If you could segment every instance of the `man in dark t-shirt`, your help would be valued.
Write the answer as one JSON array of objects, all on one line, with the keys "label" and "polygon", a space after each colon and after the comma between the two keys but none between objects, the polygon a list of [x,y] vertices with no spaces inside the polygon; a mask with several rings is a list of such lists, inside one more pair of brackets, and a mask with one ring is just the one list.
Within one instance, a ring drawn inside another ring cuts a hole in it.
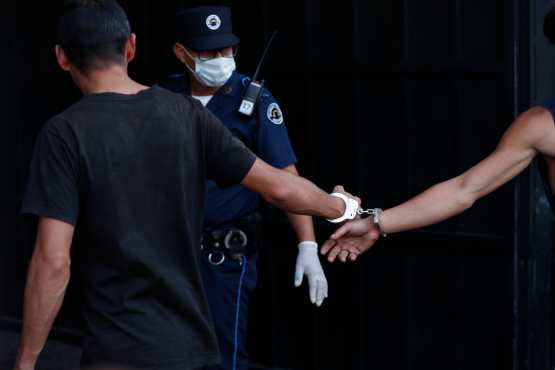
[{"label": "man in dark t-shirt", "polygon": [[[224,185],[235,184],[241,181],[256,159],[243,145],[231,138],[225,128],[195,102],[154,87],[134,94],[104,93],[89,94],[76,104],[47,123],[38,138],[27,191],[22,211],[80,226],[84,271],[84,316],[87,333],[84,343],[83,364],[89,365],[99,358],[110,363],[112,354],[134,352],[132,365],[148,364],[156,348],[155,358],[167,359],[167,365],[175,365],[175,353],[180,353],[193,368],[208,361],[218,361],[211,349],[214,342],[197,265],[203,210],[204,179],[206,175]],[[189,343],[185,351],[182,343]],[[125,321],[119,318],[124,313]]]},{"label": "man in dark t-shirt", "polygon": [[82,236],[79,246],[82,259],[78,273],[84,284],[83,316],[85,321],[82,365],[95,366],[107,364],[154,370],[186,370],[214,364],[219,361],[216,339],[200,277],[198,263],[206,177],[223,186],[240,184],[260,194],[271,203],[287,211],[341,220],[355,218],[359,203],[353,198],[326,194],[304,178],[273,168],[258,159],[226,130],[215,117],[194,100],[156,87],[148,88],[128,78],[127,66],[135,54],[136,37],[131,33],[126,15],[115,0],[74,0],[68,2],[59,21],[56,54],[59,65],[68,72],[85,97],[46,123],[37,140],[22,212],[39,217],[38,234],[26,284],[22,337],[15,370],[33,370],[61,304],[69,279],[70,247],[77,226]]}]

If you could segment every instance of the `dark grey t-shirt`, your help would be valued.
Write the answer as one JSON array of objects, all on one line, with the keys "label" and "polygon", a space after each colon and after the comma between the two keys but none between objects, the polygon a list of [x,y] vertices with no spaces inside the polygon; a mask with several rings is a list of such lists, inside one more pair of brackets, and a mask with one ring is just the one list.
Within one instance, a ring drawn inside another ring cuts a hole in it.
[{"label": "dark grey t-shirt", "polygon": [[107,363],[154,369],[191,369],[218,362],[217,344],[199,274],[198,257],[203,216],[205,178],[211,178],[223,186],[240,183],[254,163],[255,156],[195,100],[154,87],[134,95],[107,93],[90,95],[49,121],[42,130],[37,141],[22,212],[60,220],[77,226],[80,234],[81,277],[83,281],[85,336],[83,346],[83,365]]}]

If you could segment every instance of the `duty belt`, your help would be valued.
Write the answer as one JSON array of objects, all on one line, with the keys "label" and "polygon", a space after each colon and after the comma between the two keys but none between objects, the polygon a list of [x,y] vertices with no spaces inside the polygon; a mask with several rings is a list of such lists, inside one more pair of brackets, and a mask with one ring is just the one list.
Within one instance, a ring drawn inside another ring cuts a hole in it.
[{"label": "duty belt", "polygon": [[258,243],[260,238],[260,215],[257,213],[253,213],[233,223],[228,227],[204,231],[201,247],[203,254],[207,255],[209,261],[213,266],[221,265],[228,257],[238,261],[242,261],[242,257],[256,252]]}]

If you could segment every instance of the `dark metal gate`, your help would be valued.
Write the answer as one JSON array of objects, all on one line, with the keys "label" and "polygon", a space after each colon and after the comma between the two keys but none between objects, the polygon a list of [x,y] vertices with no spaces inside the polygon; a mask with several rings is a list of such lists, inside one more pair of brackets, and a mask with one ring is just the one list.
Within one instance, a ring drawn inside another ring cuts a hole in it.
[{"label": "dark metal gate", "polygon": [[[548,0],[387,0],[331,2],[316,1],[241,0],[233,3],[237,33],[242,37],[239,65],[244,73],[252,72],[265,39],[273,29],[281,30],[263,77],[283,107],[302,173],[329,190],[339,182],[363,197],[364,205],[386,207],[398,204],[435,183],[462,172],[492,151],[501,135],[517,113],[555,94],[555,55],[541,35],[541,22]],[[324,266],[330,283],[330,298],[320,310],[310,307],[304,289],[292,290],[295,241],[282,214],[270,212],[267,223],[267,246],[261,260],[260,288],[253,309],[252,342],[253,359],[259,364],[309,370],[392,369],[412,370],[479,369],[550,370],[551,244],[551,218],[536,170],[532,170],[479,203],[465,215],[426,230],[398,235],[382,241],[355,266]],[[24,275],[34,236],[16,220],[35,134],[44,121],[80,96],[67,76],[58,70],[53,57],[55,2],[41,3],[33,10],[42,20],[31,18],[22,3],[7,2],[2,17],[5,82],[2,89],[5,123],[1,141],[0,222],[0,341],[18,326]],[[139,53],[130,73],[140,80],[153,84],[177,66],[170,55],[171,15],[177,6],[194,4],[190,1],[123,1],[139,39]],[[58,326],[72,328],[74,303],[69,300]],[[76,341],[71,332],[62,331],[53,337],[70,344]],[[331,233],[328,225],[318,223],[319,235],[322,239]],[[0,365],[4,365],[2,350],[14,345],[0,346]]]}]

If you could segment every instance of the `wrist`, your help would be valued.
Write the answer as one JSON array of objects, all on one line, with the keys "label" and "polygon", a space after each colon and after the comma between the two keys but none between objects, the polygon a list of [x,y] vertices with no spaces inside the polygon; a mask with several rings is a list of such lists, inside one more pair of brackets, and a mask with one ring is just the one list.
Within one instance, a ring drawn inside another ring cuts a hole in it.
[{"label": "wrist", "polygon": [[28,356],[18,355],[18,357],[16,361],[15,370],[34,370],[36,365],[37,357],[38,356]]},{"label": "wrist", "polygon": [[332,223],[339,223],[357,218],[359,207],[359,203],[358,201],[343,194],[339,192],[336,192],[329,195],[332,197],[338,198],[339,202],[343,203],[342,212],[337,218],[330,219],[328,218],[327,220]]},{"label": "wrist", "polygon": [[35,370],[35,365],[24,365],[16,364],[16,367],[15,365],[14,370]]},{"label": "wrist", "polygon": [[345,201],[341,198],[334,196],[332,196],[333,202],[334,200],[333,206],[334,204],[333,211],[333,216],[329,218],[331,219],[336,219],[342,217],[346,211],[347,205]]},{"label": "wrist", "polygon": [[368,226],[371,228],[376,228],[379,232],[382,237],[386,237],[388,233],[384,230],[383,225],[383,217],[384,211],[380,208],[372,208],[374,209],[361,210],[361,213],[371,215],[367,219]]},{"label": "wrist", "polygon": [[298,243],[298,246],[299,250],[317,250],[318,246],[318,245],[315,241],[305,240],[307,241],[302,241]]},{"label": "wrist", "polygon": [[383,236],[387,236],[390,232],[387,227],[387,223],[386,219],[387,219],[386,215],[386,211],[381,211],[377,220],[378,221],[376,225],[379,230],[381,235]]},{"label": "wrist", "polygon": [[35,366],[39,356],[39,353],[35,353],[31,351],[26,350],[20,347],[18,353],[17,352],[16,364],[16,368],[21,369],[33,369]]}]

